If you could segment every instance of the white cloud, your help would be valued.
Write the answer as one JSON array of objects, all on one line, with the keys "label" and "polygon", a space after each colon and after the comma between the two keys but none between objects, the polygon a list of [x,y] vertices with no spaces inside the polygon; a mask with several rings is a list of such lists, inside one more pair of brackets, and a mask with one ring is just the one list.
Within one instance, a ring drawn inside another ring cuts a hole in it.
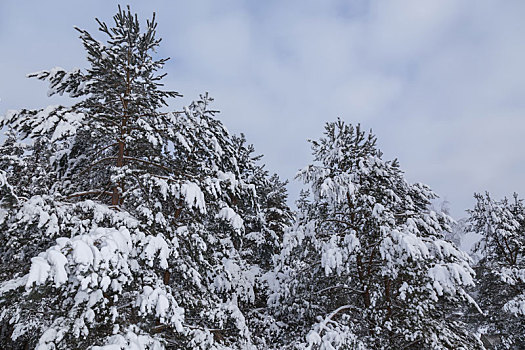
[{"label": "white cloud", "polygon": [[[158,33],[164,38],[159,54],[174,57],[167,66],[167,87],[182,92],[186,97],[172,104],[176,108],[207,89],[216,97],[216,105],[222,112],[219,116],[233,132],[245,132],[258,151],[264,153],[269,168],[288,178],[310,161],[308,138],[319,138],[324,123],[340,116],[351,122],[361,122],[365,128],[374,128],[387,157],[399,157],[409,179],[428,183],[449,200],[455,215],[471,204],[472,192],[490,190],[502,194],[524,190],[522,179],[525,174],[523,154],[525,125],[525,48],[523,44],[525,1],[504,1],[402,0],[396,1],[276,1],[252,2],[208,1],[130,1],[144,20],[155,10],[159,21]],[[28,72],[58,65],[68,68],[85,65],[83,52],[72,24],[95,31],[94,16],[109,21],[117,6],[108,1],[64,2],[2,2],[0,12],[0,44],[4,49],[0,59],[0,111],[24,106],[35,107],[46,104],[45,88],[40,82],[28,82],[22,77]],[[299,184],[293,184],[292,195],[296,195]]]}]

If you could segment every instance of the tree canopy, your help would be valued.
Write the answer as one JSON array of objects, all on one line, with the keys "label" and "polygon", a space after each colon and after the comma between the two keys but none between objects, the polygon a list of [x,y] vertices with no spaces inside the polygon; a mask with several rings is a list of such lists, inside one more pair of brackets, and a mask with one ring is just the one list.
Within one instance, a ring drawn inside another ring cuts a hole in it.
[{"label": "tree canopy", "polygon": [[[156,57],[159,44],[155,15],[143,25],[129,7],[119,8],[110,25],[97,19],[102,39],[76,27],[87,55],[88,68],[69,70],[54,68],[27,75],[50,84],[48,95],[66,94],[73,98],[71,104],[10,111],[0,117],[0,124],[7,136],[0,149],[0,349],[68,349],[114,350],[119,349],[320,349],[520,349],[524,348],[525,282],[525,206],[520,198],[495,200],[489,195],[475,195],[476,204],[467,218],[456,222],[443,210],[434,208],[437,195],[425,184],[408,182],[397,160],[386,160],[373,133],[339,119],[325,124],[323,136],[311,141],[313,161],[296,175],[307,186],[297,200],[295,212],[287,204],[286,182],[270,172],[244,134],[232,135],[217,117],[213,98],[206,92],[185,106],[169,112],[172,100],[183,95],[163,88],[165,58]],[[483,237],[475,248],[476,262],[458,248],[467,230]]]},{"label": "tree canopy", "polygon": [[283,182],[268,173],[243,137],[232,136],[215,116],[216,112],[209,107],[213,99],[206,93],[179,112],[159,112],[168,100],[181,94],[162,89],[160,70],[166,61],[152,56],[159,43],[154,15],[142,31],[137,15],[120,7],[112,26],[97,20],[106,40],[101,42],[84,30],[78,29],[87,54],[89,68],[70,72],[57,68],[28,75],[49,82],[51,95],[66,93],[81,100],[70,106],[52,106],[37,110],[10,111],[0,122],[11,127],[12,135],[3,145],[1,162],[8,164],[1,173],[2,211],[0,236],[2,260],[12,262],[1,266],[2,348],[15,348],[22,344],[40,349],[101,348],[247,348],[256,343],[258,325],[247,317],[250,310],[265,302],[266,289],[262,277],[279,245],[283,230],[291,218]]},{"label": "tree canopy", "polygon": [[417,349],[468,349],[481,348],[480,341],[469,335],[463,322],[447,319],[448,312],[465,302],[474,302],[464,289],[473,285],[474,272],[469,265],[469,257],[443,238],[443,232],[448,229],[451,220],[447,215],[430,209],[431,200],[437,196],[425,185],[407,183],[397,161],[384,161],[373,133],[365,133],[362,128],[339,121],[326,124],[323,138],[312,141],[313,162],[297,174],[311,188],[311,195],[303,194],[297,222],[285,235],[273,281],[273,293],[270,298],[271,305],[283,324],[284,342],[306,349],[370,349],[412,348]]}]

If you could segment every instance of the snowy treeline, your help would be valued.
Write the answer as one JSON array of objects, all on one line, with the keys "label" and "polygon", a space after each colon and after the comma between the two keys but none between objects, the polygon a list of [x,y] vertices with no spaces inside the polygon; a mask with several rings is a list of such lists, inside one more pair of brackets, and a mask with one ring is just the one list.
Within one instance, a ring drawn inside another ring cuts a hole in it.
[{"label": "snowy treeline", "polygon": [[[0,120],[8,135],[0,148],[0,349],[409,349],[519,349],[525,347],[525,207],[518,197],[496,201],[488,195],[476,195],[477,203],[466,222],[457,223],[430,203],[437,197],[427,185],[408,183],[396,160],[385,160],[372,133],[340,120],[326,124],[323,135],[312,143],[313,162],[297,174],[307,187],[298,200],[295,213],[287,205],[286,183],[268,172],[245,137],[230,134],[211,108],[212,99],[207,93],[179,111],[161,112],[168,100],[182,95],[162,89],[162,68],[167,59],[156,59],[153,55],[159,44],[154,16],[142,31],[136,15],[120,8],[111,27],[98,21],[106,42],[98,41],[88,32],[78,29],[89,63],[89,69],[68,71],[57,68],[28,75],[49,83],[49,94],[68,94],[76,99],[72,106],[52,106],[37,110],[8,111]],[[479,232],[483,239],[475,246],[476,262],[456,246],[463,231]]]}]

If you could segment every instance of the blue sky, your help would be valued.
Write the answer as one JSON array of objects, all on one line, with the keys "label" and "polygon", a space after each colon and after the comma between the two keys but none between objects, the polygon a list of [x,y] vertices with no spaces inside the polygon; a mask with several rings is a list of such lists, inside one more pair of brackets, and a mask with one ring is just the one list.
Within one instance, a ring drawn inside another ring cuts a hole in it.
[{"label": "blue sky", "polygon": [[[409,181],[426,183],[451,204],[452,214],[458,219],[473,204],[472,193],[488,190],[498,197],[517,191],[524,196],[525,160],[525,34],[525,1],[463,1],[441,0],[350,1],[130,1],[131,8],[144,20],[155,10],[159,22],[158,33],[163,39],[158,55],[173,57],[166,67],[168,88],[181,92],[185,97],[171,101],[170,108],[178,109],[206,90],[216,98],[215,107],[221,111],[219,117],[233,133],[244,132],[271,170],[292,181],[289,188],[293,198],[302,185],[292,180],[295,173],[311,161],[308,139],[320,137],[324,122],[341,118],[374,130],[386,158],[398,157]],[[109,22],[117,7],[117,1],[31,1],[1,0],[0,8],[0,114],[9,109],[43,107],[49,104],[69,103],[66,98],[46,98],[47,87],[40,82],[26,79],[26,73],[59,66],[67,69],[86,66],[85,55],[73,25],[96,32],[95,16]]]}]

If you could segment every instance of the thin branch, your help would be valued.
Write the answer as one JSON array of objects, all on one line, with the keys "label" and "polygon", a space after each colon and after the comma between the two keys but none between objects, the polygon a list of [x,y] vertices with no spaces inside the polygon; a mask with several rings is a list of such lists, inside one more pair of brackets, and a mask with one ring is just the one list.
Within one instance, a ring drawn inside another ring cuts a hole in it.
[{"label": "thin branch", "polygon": [[118,158],[115,156],[113,157],[108,157],[102,158],[92,163],[85,168],[87,169],[85,169],[76,176],[81,176],[87,172],[95,166],[105,161],[111,160],[115,160]]},{"label": "thin branch", "polygon": [[65,199],[69,199],[82,196],[97,194],[103,194],[112,195],[112,192],[104,191],[96,190],[98,191],[90,191],[80,192],[74,193],[66,197],[65,198]]},{"label": "thin branch", "polygon": [[119,127],[119,125],[109,118],[102,114],[99,113],[94,115],[90,118],[92,118],[98,121],[107,122],[111,124],[116,127]]},{"label": "thin branch", "polygon": [[366,292],[363,290],[359,290],[354,288],[348,287],[344,285],[335,285],[337,286],[332,286],[324,288],[318,291],[314,292],[314,294],[318,295],[330,290],[341,288],[339,289],[345,289],[354,291],[355,292],[362,293]]},{"label": "thin branch", "polygon": [[116,146],[119,144],[117,143],[113,143],[109,145],[108,145],[97,151],[94,155],[95,157],[99,155],[102,152],[107,149],[111,147]]},{"label": "thin branch", "polygon": [[[183,324],[183,326],[192,329],[196,329],[206,331],[208,331],[212,333],[215,332],[221,332],[233,330],[232,328],[222,329],[207,328],[205,327],[196,326],[185,324]],[[163,324],[165,325],[160,325],[156,326],[151,329],[154,332],[160,332],[166,329],[171,329],[174,327],[173,326]]]},{"label": "thin branch", "polygon": [[137,158],[131,157],[124,157],[124,160],[134,161],[143,163],[149,165],[155,166],[160,168],[170,173],[174,171],[173,170],[162,165],[157,163],[155,163]]},{"label": "thin branch", "polygon": [[331,319],[335,316],[340,312],[345,310],[352,309],[359,312],[361,312],[363,311],[357,308],[352,305],[345,305],[338,308],[329,314],[320,324],[319,335],[322,331],[322,330],[326,328],[327,323],[331,321]]},{"label": "thin branch", "polygon": [[419,343],[422,340],[419,338],[415,340],[402,347],[402,349],[406,349],[410,347],[415,344]]}]

